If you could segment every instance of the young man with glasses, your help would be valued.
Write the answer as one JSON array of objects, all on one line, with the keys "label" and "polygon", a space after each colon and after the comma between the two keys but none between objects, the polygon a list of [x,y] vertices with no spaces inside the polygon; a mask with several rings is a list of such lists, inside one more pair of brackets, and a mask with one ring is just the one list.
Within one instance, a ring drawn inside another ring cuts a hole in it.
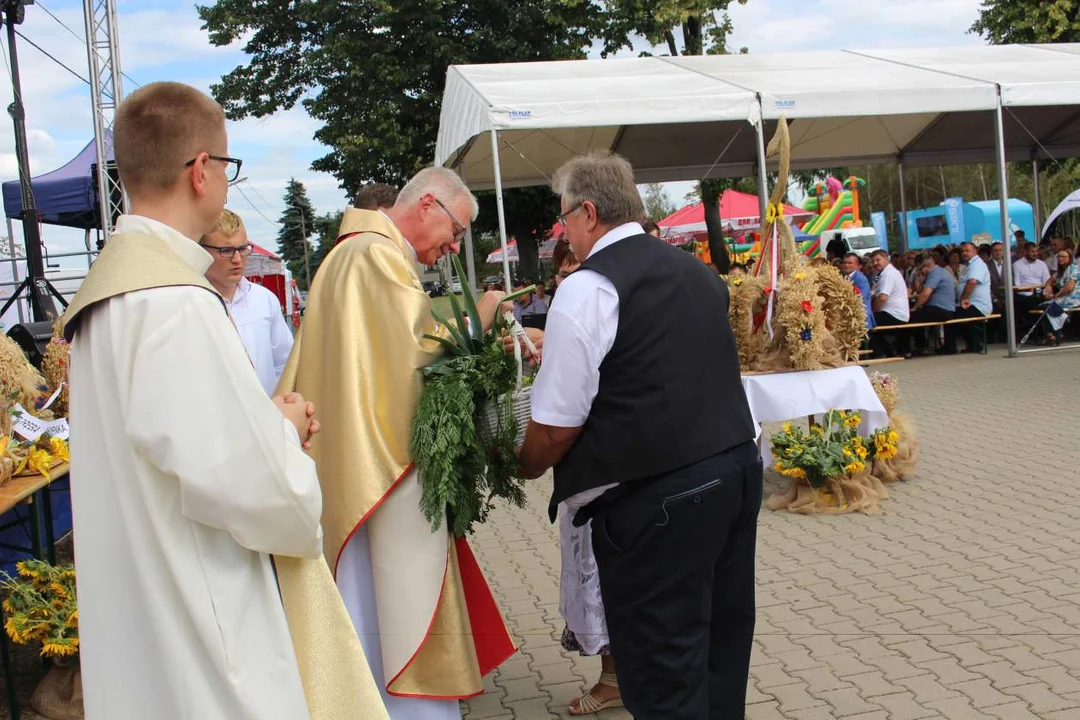
[{"label": "young man with glasses", "polygon": [[350,634],[349,619],[335,593],[318,606],[319,628],[301,624],[317,609],[310,603],[290,604],[298,568],[333,585],[322,556],[321,493],[314,462],[304,453],[315,431],[314,408],[299,395],[267,398],[216,289],[203,277],[213,259],[197,242],[219,223],[236,162],[229,161],[224,111],[215,101],[194,88],[175,82],[147,84],[124,99],[115,113],[114,152],[120,176],[131,203],[66,312],[64,333],[71,342],[71,461],[80,478],[71,491],[76,536],[83,696],[86,720],[126,718],[229,720],[236,718],[309,718],[309,708],[329,703],[367,709],[335,712],[333,718],[386,718],[378,696],[364,693],[361,674],[338,671],[349,663],[366,668],[360,646],[311,640],[335,621]]},{"label": "young man with glasses", "polygon": [[206,277],[223,298],[243,341],[261,384],[268,395],[272,395],[283,370],[293,345],[293,336],[284,317],[279,300],[271,291],[246,279],[244,273],[247,259],[253,250],[241,218],[227,208],[222,214],[214,231],[203,236],[199,243],[213,257],[213,263],[206,273]]}]

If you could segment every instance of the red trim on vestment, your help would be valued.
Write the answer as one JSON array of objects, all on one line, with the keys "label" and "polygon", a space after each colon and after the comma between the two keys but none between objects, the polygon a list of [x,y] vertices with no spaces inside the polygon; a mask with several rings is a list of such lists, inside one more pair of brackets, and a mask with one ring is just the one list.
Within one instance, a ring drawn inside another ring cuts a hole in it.
[{"label": "red trim on vestment", "polygon": [[487,675],[514,654],[518,650],[509,634],[489,586],[466,539],[459,537],[456,541],[461,579],[481,676]]},{"label": "red trim on vestment", "polygon": [[414,467],[416,463],[410,463],[403,472],[383,495],[356,524],[346,537],[338,551],[333,568],[333,574],[336,580],[337,569],[342,554],[354,534],[378,508],[393,491],[396,487],[409,473]]},{"label": "red trim on vestment", "polygon": [[[458,537],[455,541],[464,598],[481,676],[485,676],[518,651],[509,635],[495,600],[466,539]],[[387,685],[387,693],[393,696],[437,700],[463,700],[481,695],[484,691],[463,695],[441,696],[395,692],[388,689],[409,667],[423,647],[423,642],[398,674]],[[435,618],[434,614],[425,635],[425,641],[430,634]],[[444,573],[443,590],[450,567],[449,562]]]}]

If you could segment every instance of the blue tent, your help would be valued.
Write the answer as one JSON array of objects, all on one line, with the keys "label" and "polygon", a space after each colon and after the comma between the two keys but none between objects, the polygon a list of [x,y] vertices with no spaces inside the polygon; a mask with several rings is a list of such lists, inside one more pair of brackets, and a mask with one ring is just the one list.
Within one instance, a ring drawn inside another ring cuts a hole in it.
[{"label": "blue tent", "polygon": [[[96,178],[92,170],[97,161],[95,145],[92,141],[76,157],[60,168],[30,180],[35,201],[43,223],[87,230],[101,227]],[[23,215],[22,197],[19,180],[3,183],[2,188],[5,214],[9,219],[21,219]],[[111,147],[112,143],[110,134],[107,138],[107,145],[111,150],[107,160],[112,161]]]}]

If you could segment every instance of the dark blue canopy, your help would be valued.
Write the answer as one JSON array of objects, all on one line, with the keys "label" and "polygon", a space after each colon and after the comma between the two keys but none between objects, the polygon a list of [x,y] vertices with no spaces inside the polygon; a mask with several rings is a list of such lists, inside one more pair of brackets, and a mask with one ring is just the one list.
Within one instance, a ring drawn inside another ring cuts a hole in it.
[{"label": "dark blue canopy", "polygon": [[[92,141],[76,157],[60,168],[30,180],[35,201],[43,223],[83,229],[100,228],[100,216],[96,178],[91,169],[97,162],[95,145]],[[19,219],[23,218],[23,210],[20,184],[18,180],[3,183],[2,188],[5,214],[8,218]],[[107,144],[109,151],[108,160],[112,161],[111,136]]]}]

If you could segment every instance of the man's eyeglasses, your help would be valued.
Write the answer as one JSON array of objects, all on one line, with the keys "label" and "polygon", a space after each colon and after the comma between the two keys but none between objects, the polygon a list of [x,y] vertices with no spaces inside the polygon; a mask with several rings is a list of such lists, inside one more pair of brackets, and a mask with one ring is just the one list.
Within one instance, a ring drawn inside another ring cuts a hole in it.
[{"label": "man's eyeglasses", "polygon": [[562,214],[557,217],[557,221],[562,228],[565,229],[567,224],[567,217],[583,207],[584,201],[580,202],[574,207],[566,212]]},{"label": "man's eyeglasses", "polygon": [[[226,164],[226,178],[229,183],[234,182],[239,176],[243,160],[229,157],[212,155],[208,155],[209,158]],[[192,167],[198,158],[193,158],[185,163],[185,167]]]},{"label": "man's eyeglasses", "polygon": [[434,198],[439,207],[446,213],[453,223],[454,239],[454,243],[461,243],[466,235],[467,229],[465,225],[458,220],[442,201],[437,198]]},{"label": "man's eyeglasses", "polygon": [[238,252],[242,258],[249,256],[253,250],[252,244],[247,244],[240,246],[216,246],[200,243],[200,246],[209,251],[216,251],[222,258],[231,260]]}]

